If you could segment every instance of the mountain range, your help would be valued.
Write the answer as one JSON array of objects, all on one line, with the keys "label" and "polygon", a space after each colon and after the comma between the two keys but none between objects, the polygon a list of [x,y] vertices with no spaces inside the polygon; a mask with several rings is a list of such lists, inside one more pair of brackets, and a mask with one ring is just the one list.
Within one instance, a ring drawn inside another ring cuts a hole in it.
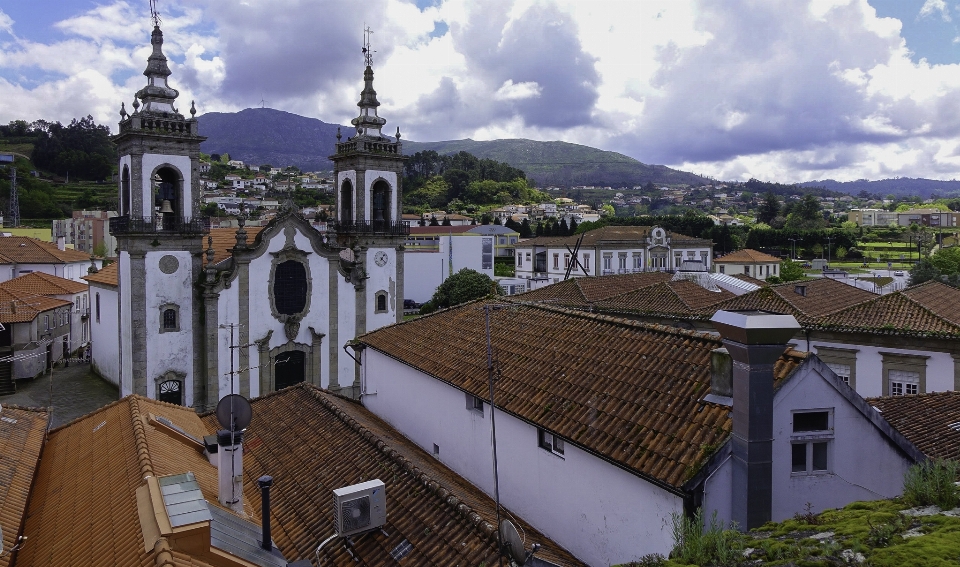
[{"label": "mountain range", "polygon": [[857,195],[863,191],[873,195],[884,197],[891,194],[896,197],[915,196],[930,198],[935,195],[941,197],[960,195],[960,181],[951,179],[947,181],[919,178],[898,177],[871,181],[865,179],[843,182],[830,179],[798,184],[805,187],[810,186],[824,187],[830,190],[853,195]]},{"label": "mountain range", "polygon": [[[560,141],[545,142],[522,139],[480,141],[462,140],[430,142],[403,141],[404,154],[411,154],[429,149],[444,154],[466,151],[480,158],[488,158],[507,163],[522,170],[540,186],[599,185],[617,187],[628,187],[647,183],[699,185],[709,181],[700,176],[659,165],[648,165],[622,154]],[[198,117],[200,134],[208,138],[200,147],[204,153],[228,153],[231,157],[248,163],[278,166],[294,165],[305,171],[330,170],[333,164],[326,157],[334,153],[337,129],[341,128],[344,136],[352,133],[352,127],[325,123],[319,120],[269,108],[250,108],[234,113],[208,113]]]}]

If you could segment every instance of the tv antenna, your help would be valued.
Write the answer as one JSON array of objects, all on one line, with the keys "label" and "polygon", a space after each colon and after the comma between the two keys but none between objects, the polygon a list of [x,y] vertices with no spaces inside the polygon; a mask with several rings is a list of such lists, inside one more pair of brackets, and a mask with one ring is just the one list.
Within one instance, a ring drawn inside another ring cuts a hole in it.
[{"label": "tv antenna", "polygon": [[362,53],[364,54],[365,65],[368,67],[372,67],[372,54],[376,52],[371,49],[370,42],[370,36],[374,33],[372,29],[366,26],[365,25],[364,32],[364,41],[362,49]]},{"label": "tv antenna", "polygon": [[266,102],[263,97],[263,95],[262,94],[260,104],[261,102],[261,108],[265,108],[265,102]]},{"label": "tv antenna", "polygon": [[149,0],[149,4],[151,13],[151,16],[156,27],[159,27],[161,23],[161,19],[158,12],[157,7],[157,0]]}]

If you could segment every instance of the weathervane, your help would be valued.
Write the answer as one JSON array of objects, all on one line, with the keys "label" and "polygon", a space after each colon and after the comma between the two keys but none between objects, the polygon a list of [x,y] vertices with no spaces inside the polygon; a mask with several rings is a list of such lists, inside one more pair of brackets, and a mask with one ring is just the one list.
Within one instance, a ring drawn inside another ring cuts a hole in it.
[{"label": "weathervane", "polygon": [[368,27],[364,27],[364,43],[362,49],[362,53],[364,54],[365,62],[366,67],[372,67],[372,54],[376,52],[372,50],[370,46],[370,36],[374,32]]},{"label": "weathervane", "polygon": [[156,27],[159,27],[161,23],[161,20],[156,6],[157,0],[149,0],[150,9],[152,18]]}]

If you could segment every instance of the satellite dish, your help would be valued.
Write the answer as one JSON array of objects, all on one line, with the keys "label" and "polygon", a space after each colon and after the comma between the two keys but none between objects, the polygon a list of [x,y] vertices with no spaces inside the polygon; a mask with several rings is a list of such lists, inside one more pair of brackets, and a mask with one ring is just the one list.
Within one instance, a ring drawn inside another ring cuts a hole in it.
[{"label": "satellite dish", "polygon": [[219,424],[225,429],[233,431],[238,431],[244,429],[250,424],[252,417],[252,408],[248,400],[239,394],[229,394],[220,400],[215,411]]},{"label": "satellite dish", "polygon": [[522,566],[526,560],[526,555],[523,542],[514,524],[508,518],[501,521],[499,530],[502,543],[505,552],[518,566]]}]

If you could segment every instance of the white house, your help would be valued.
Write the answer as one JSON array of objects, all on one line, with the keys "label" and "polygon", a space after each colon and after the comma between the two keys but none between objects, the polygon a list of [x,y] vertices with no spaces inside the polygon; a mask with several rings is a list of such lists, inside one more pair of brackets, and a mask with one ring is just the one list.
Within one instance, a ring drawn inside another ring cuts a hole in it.
[{"label": "white house", "polygon": [[423,303],[429,300],[441,283],[449,277],[462,269],[468,268],[485,274],[492,278],[494,273],[495,236],[477,234],[470,230],[476,227],[466,226],[409,227],[410,233],[405,241],[403,254],[404,260],[404,298]]},{"label": "white house", "polygon": [[[590,565],[624,564],[648,553],[667,554],[672,546],[671,519],[701,506],[745,528],[787,518],[811,505],[814,512],[855,500],[891,497],[900,493],[904,470],[923,456],[815,357],[784,348],[798,327],[792,317],[736,314],[717,318],[724,338],[557,308],[498,300],[471,303],[360,336],[354,345],[362,365],[361,402],[425,450],[489,494],[494,490],[486,333],[489,328],[496,401],[496,442],[500,501]],[[763,454],[774,456],[764,463],[753,460]]]},{"label": "white house", "polygon": [[33,272],[40,272],[63,278],[80,282],[91,266],[100,267],[103,260],[93,258],[87,253],[69,249],[61,249],[55,244],[28,237],[9,236],[0,238],[0,282]]},{"label": "white house", "polygon": [[100,376],[116,386],[120,386],[120,343],[118,335],[119,323],[119,293],[118,263],[115,262],[100,270],[83,277],[89,285],[86,304],[88,308],[90,333],[90,359],[93,370]]},{"label": "white house", "polygon": [[742,249],[714,259],[714,272],[730,275],[742,274],[762,280],[772,276],[779,276],[780,259],[771,255],[751,249]]}]

